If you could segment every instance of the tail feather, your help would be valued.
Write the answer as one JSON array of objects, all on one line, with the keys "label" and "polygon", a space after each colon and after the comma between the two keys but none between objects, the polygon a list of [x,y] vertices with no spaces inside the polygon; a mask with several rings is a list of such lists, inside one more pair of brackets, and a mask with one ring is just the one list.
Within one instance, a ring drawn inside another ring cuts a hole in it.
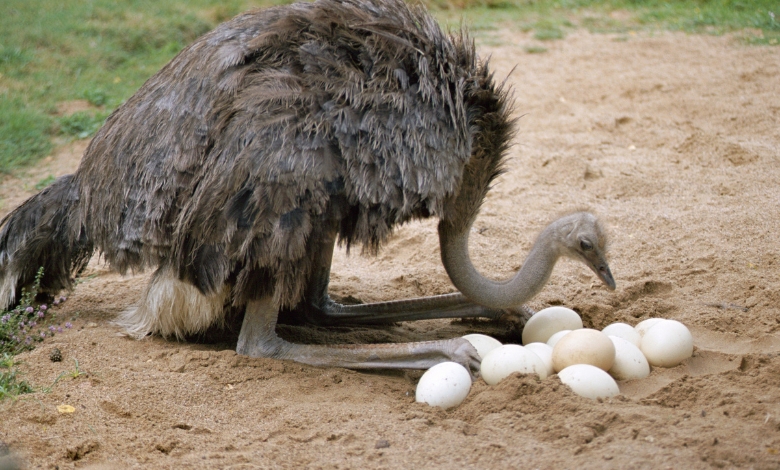
[{"label": "tail feather", "polygon": [[150,334],[158,334],[164,337],[174,337],[181,340],[189,336],[205,332],[212,326],[223,327],[225,320],[225,305],[230,297],[230,289],[225,286],[221,289],[209,295],[204,295],[198,288],[187,282],[179,280],[170,268],[163,267],[157,270],[143,294],[140,303],[124,311],[114,323],[124,330],[125,334],[136,339],[140,339]]},{"label": "tail feather", "polygon": [[78,188],[72,174],[57,179],[53,184],[28,200],[0,221],[0,307],[6,308],[15,301],[21,288],[32,283],[39,268],[44,267],[44,274],[39,292],[54,293],[73,287],[73,274],[81,270],[89,260],[94,250],[84,228],[71,226],[71,221],[77,220],[76,213],[78,209]]}]

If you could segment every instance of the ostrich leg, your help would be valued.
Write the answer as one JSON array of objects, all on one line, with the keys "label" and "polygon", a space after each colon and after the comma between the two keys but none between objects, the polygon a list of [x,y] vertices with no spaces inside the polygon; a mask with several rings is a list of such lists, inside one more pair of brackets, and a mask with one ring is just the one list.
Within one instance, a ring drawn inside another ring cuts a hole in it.
[{"label": "ostrich leg", "polygon": [[317,246],[311,251],[315,257],[315,267],[306,292],[305,308],[308,318],[319,324],[330,325],[350,324],[354,325],[361,324],[365,325],[407,321],[449,318],[479,318],[496,319],[507,316],[519,316],[522,324],[535,312],[524,306],[512,311],[485,307],[471,302],[460,293],[456,293],[410,299],[355,305],[344,305],[333,301],[327,293],[336,234],[333,230],[313,239]]},{"label": "ostrich leg", "polygon": [[342,367],[354,369],[383,368],[426,369],[444,361],[452,361],[462,364],[475,378],[480,368],[480,360],[476,351],[466,339],[458,338],[449,340],[391,344],[351,345],[340,345],[330,346],[297,344],[288,342],[277,336],[275,332],[278,310],[270,296],[247,304],[236,350],[240,354],[256,357],[265,357],[291,360],[316,366],[331,367]]},{"label": "ostrich leg", "polygon": [[[588,212],[577,212],[560,218],[547,226],[538,237],[519,271],[510,280],[496,281],[483,277],[472,264],[468,251],[468,237],[474,214],[470,220],[439,221],[439,237],[443,264],[451,280],[465,296],[458,294],[379,304],[360,305],[353,307],[341,306],[332,302],[327,295],[328,281],[336,231],[331,226],[321,231],[312,243],[314,266],[305,294],[304,310],[309,306],[324,313],[325,318],[348,322],[374,323],[378,321],[392,321],[460,317],[478,317],[497,318],[506,312],[514,316],[513,320],[523,324],[529,315],[516,309],[535,296],[546,284],[558,259],[564,256],[579,260],[589,267],[610,290],[615,290],[615,282],[606,260],[607,238],[597,218]],[[459,212],[470,213],[467,207]],[[469,202],[469,195],[462,196]]]}]

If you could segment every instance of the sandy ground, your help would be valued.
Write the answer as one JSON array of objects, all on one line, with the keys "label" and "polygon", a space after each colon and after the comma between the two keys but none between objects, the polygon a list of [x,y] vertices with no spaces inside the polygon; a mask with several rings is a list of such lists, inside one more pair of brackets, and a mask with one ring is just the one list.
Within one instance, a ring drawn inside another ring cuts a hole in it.
[{"label": "sandy ground", "polygon": [[[650,317],[674,318],[691,327],[696,345],[693,357],[673,369],[654,369],[649,379],[620,383],[621,396],[598,402],[576,396],[554,376],[544,380],[516,375],[493,387],[478,379],[463,405],[448,411],[414,403],[414,391],[420,372],[358,372],[236,356],[230,344],[189,344],[153,338],[138,342],[118,336],[110,320],[138,297],[147,277],[120,277],[95,264],[58,312],[63,321],[73,318],[74,327],[21,356],[26,381],[48,388],[63,371],[81,371],[62,378],[50,389],[0,403],[0,438],[27,468],[780,468],[780,261],[777,244],[780,225],[780,48],[747,47],[732,38],[663,33],[622,37],[579,32],[547,45],[547,53],[527,54],[524,48],[534,42],[525,35],[503,30],[480,40],[482,55],[492,54],[498,77],[508,77],[515,90],[520,126],[508,171],[492,191],[472,234],[472,254],[484,274],[505,278],[520,266],[536,233],[557,214],[585,207],[603,216],[611,235],[611,265],[619,287],[611,293],[578,263],[562,262],[532,307],[563,304],[580,312],[587,327],[600,328],[617,321],[633,324]],[[334,267],[333,294],[369,301],[453,292],[439,259],[434,220],[402,227],[377,258],[339,253]],[[439,320],[368,329],[326,330],[288,327],[281,332],[302,341],[406,341],[488,332],[508,341],[506,327],[489,323]],[[20,193],[48,174],[72,172],[85,145],[81,141],[67,146],[27,175],[5,179],[0,189],[3,213],[32,193]],[[63,351],[63,363],[48,360],[54,346]],[[58,413],[61,403],[75,407],[73,414]]]}]

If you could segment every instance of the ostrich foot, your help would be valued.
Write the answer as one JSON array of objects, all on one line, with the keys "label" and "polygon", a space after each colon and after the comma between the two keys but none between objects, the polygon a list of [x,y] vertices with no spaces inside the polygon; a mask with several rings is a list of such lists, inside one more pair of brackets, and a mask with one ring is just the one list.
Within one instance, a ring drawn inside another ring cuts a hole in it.
[{"label": "ostrich foot", "polygon": [[338,345],[331,346],[295,344],[285,341],[276,335],[275,330],[278,310],[269,297],[248,303],[236,348],[237,353],[254,357],[265,357],[290,360],[320,367],[341,367],[353,369],[393,368],[404,369],[427,369],[441,362],[450,361],[456,362],[464,366],[475,379],[478,375],[481,362],[476,351],[468,341],[461,338],[447,340],[394,344]]}]

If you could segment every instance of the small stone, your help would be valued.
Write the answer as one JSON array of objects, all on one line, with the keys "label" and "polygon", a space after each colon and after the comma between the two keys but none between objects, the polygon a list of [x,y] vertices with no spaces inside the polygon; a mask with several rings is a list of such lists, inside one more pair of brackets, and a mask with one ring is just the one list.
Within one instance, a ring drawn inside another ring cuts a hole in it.
[{"label": "small stone", "polygon": [[62,360],[62,355],[61,351],[57,348],[53,348],[51,351],[50,356],[50,361],[55,362],[61,362]]},{"label": "small stone", "polygon": [[381,440],[378,440],[375,446],[376,449],[390,448],[390,444],[388,440],[384,439],[379,439]]}]

